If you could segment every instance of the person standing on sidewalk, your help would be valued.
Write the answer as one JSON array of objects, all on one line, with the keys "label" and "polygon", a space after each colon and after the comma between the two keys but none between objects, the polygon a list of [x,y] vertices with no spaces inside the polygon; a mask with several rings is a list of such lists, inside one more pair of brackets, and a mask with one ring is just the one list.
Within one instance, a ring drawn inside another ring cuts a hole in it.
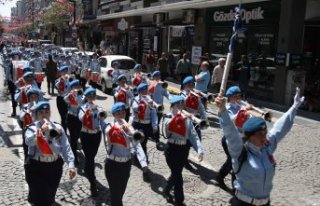
[{"label": "person standing on sidewalk", "polygon": [[183,56],[183,58],[179,60],[176,66],[176,73],[178,77],[180,80],[181,88],[182,90],[183,84],[184,79],[188,76],[192,76],[192,66],[190,61],[187,57],[187,53],[184,53]]},{"label": "person standing on sidewalk", "polygon": [[225,65],[225,61],[227,61],[223,58],[220,58],[218,61],[218,65],[214,68],[211,80],[211,84],[213,88],[214,92],[214,93],[218,93],[220,89],[221,84],[223,76],[224,69]]},{"label": "person standing on sidewalk", "polygon": [[190,118],[182,114],[182,112],[184,105],[184,97],[176,95],[170,98],[171,112],[164,117],[164,121],[163,125],[165,129],[165,135],[168,140],[167,145],[165,152],[165,156],[168,167],[169,166],[171,173],[163,192],[163,195],[169,203],[173,203],[173,199],[170,193],[173,186],[174,188],[175,205],[179,206],[183,206],[184,204],[183,178],[182,175],[183,168],[188,157],[189,150],[187,144],[187,139],[191,143],[196,152],[199,154],[198,160],[202,162],[204,153],[202,147],[200,140]]},{"label": "person standing on sidewalk", "polygon": [[275,172],[276,163],[273,155],[279,143],[291,129],[293,125],[295,116],[299,107],[304,102],[304,97],[300,97],[300,89],[297,87],[293,104],[286,113],[283,114],[280,119],[277,120],[270,131],[268,131],[266,123],[264,119],[260,117],[253,117],[247,120],[242,127],[244,132],[245,144],[238,130],[230,117],[226,108],[226,98],[219,96],[214,100],[219,110],[220,124],[226,137],[228,149],[232,160],[232,166],[236,174],[236,179],[234,183],[235,191],[231,204],[233,206],[250,206],[259,205],[270,206],[270,195],[272,188],[272,183]]},{"label": "person standing on sidewalk", "polygon": [[145,154],[141,146],[139,137],[143,137],[136,132],[124,119],[126,115],[126,105],[121,102],[116,102],[112,107],[111,111],[114,117],[114,121],[107,126],[106,131],[106,139],[107,157],[105,163],[105,175],[109,185],[111,200],[111,206],[123,206],[122,199],[126,189],[128,180],[130,175],[131,165],[131,153],[132,149],[135,152],[143,171],[147,171],[148,169],[146,158]]},{"label": "person standing on sidewalk", "polygon": [[30,125],[25,131],[25,141],[28,147],[28,156],[25,165],[25,170],[26,180],[29,186],[29,196],[28,201],[36,206],[49,206],[55,203],[55,196],[62,176],[63,168],[63,162],[66,162],[68,166],[68,173],[71,180],[76,176],[76,171],[74,167],[74,156],[72,152],[66,135],[61,125],[60,125],[49,120],[51,115],[49,102],[41,101],[36,104],[35,108],[36,122]]},{"label": "person standing on sidewalk", "polygon": [[105,127],[106,125],[104,121],[106,117],[106,113],[101,110],[97,105],[95,105],[93,101],[96,99],[96,89],[90,87],[85,90],[84,95],[86,103],[81,107],[78,116],[82,124],[81,132],[80,133],[80,138],[85,158],[85,165],[84,170],[87,178],[88,178],[90,185],[90,189],[92,197],[97,197],[98,193],[96,185],[95,166],[95,157],[97,154],[98,150],[101,140],[101,132]]},{"label": "person standing on sidewalk", "polygon": [[149,73],[153,72],[155,61],[155,57],[154,57],[152,49],[149,49],[148,53],[146,54],[144,58],[145,64],[145,66],[147,70],[146,72]]},{"label": "person standing on sidewalk", "polygon": [[195,84],[195,89],[196,89],[204,93],[207,93],[208,91],[208,86],[210,79],[210,73],[208,69],[209,65],[210,64],[206,61],[203,61],[201,64],[200,68],[200,72],[199,74],[195,76],[196,86]]},{"label": "person standing on sidewalk", "polygon": [[161,56],[158,60],[157,63],[157,67],[161,74],[161,81],[165,81],[169,74],[169,69],[168,60],[165,52],[162,52]]},{"label": "person standing on sidewalk", "polygon": [[48,58],[48,62],[46,64],[46,72],[47,82],[48,90],[48,94],[50,94],[50,87],[51,89],[51,93],[53,96],[54,92],[54,89],[55,81],[57,77],[58,70],[57,67],[57,63],[52,59],[52,55],[49,55]]},{"label": "person standing on sidewalk", "polygon": [[244,100],[247,100],[248,96],[248,87],[250,80],[251,75],[250,74],[250,65],[249,63],[246,55],[242,55],[241,58],[242,58],[242,62],[240,67],[239,70],[239,86],[242,92],[242,96]]}]

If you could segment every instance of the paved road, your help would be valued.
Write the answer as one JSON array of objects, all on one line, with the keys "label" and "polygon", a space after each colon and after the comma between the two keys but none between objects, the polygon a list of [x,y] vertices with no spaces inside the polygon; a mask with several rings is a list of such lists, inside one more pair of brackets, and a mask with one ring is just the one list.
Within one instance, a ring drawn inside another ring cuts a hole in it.
[{"label": "paved road", "polygon": [[[274,181],[274,188],[271,195],[272,205],[283,206],[320,205],[320,155],[319,122],[298,118],[297,122],[287,136],[279,146],[275,156],[277,163],[277,169]],[[183,170],[186,205],[202,206],[213,205],[217,206],[228,205],[231,195],[215,185],[214,178],[218,169],[225,159],[220,142],[222,134],[217,121],[215,108],[211,106],[209,108],[211,127],[203,132],[203,143],[205,151],[205,160],[201,164],[196,161],[194,151],[190,157],[194,167],[194,172]],[[21,157],[21,131],[14,118],[10,118],[11,108],[4,88],[1,84],[0,89],[0,142],[3,146],[0,150],[0,205],[26,205],[27,186],[24,181],[23,161]],[[124,205],[153,205],[168,205],[161,195],[162,190],[169,175],[169,170],[165,162],[163,152],[156,149],[154,142],[148,142],[148,152],[150,159],[150,168],[152,172],[152,180],[150,184],[143,182],[141,171],[133,165],[127,189],[124,198]],[[61,205],[82,205],[86,206],[95,205],[109,205],[109,199],[108,184],[104,175],[104,160],[106,152],[102,141],[96,159],[96,172],[98,182],[99,196],[94,199],[90,197],[89,184],[87,180],[83,175],[83,164],[78,171],[79,174],[75,180],[70,181],[64,173],[56,198],[57,203]],[[112,97],[98,92],[98,98],[97,103],[109,112],[113,101]],[[52,105],[53,120],[60,121],[56,107],[54,96],[45,95]],[[0,82],[3,82],[2,68],[0,70]],[[46,85],[42,85],[42,90],[46,92]],[[226,180],[230,187],[230,178]]]}]

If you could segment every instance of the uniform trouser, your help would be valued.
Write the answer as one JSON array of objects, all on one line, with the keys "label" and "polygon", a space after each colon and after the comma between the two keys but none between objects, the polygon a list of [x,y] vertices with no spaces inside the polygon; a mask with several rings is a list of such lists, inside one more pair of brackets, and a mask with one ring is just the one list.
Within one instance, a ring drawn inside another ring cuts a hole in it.
[{"label": "uniform trouser", "polygon": [[84,170],[90,183],[91,184],[95,184],[96,177],[95,176],[95,157],[98,151],[99,146],[101,141],[101,132],[97,132],[96,134],[91,134],[83,132],[80,132],[80,136],[82,147],[84,153],[85,159],[85,165]]},{"label": "uniform trouser", "polygon": [[25,160],[27,158],[28,152],[28,147],[25,142],[25,133],[26,129],[24,128],[22,131],[22,137],[23,143],[22,143],[24,154]]},{"label": "uniform trouser", "polygon": [[56,100],[57,106],[61,119],[61,124],[64,130],[66,131],[67,127],[66,122],[67,113],[68,109],[66,102],[64,101],[64,97],[60,96],[57,96]]},{"label": "uniform trouser", "polygon": [[174,188],[174,195],[176,204],[180,204],[184,202],[183,181],[182,172],[183,168],[188,156],[188,149],[187,145],[177,145],[169,143],[168,142],[165,152],[165,156],[168,167],[169,166],[171,173],[166,186],[164,190],[164,192],[168,192],[170,191],[173,186]]},{"label": "uniform trouser", "polygon": [[50,163],[45,163],[41,162],[31,159],[29,161],[25,166],[25,170],[26,180],[29,186],[30,199],[35,206],[48,206],[52,205],[55,201],[55,197],[57,189],[59,185],[60,180],[62,176],[63,168],[63,161],[60,157],[57,161]]},{"label": "uniform trouser", "polygon": [[[202,135],[201,132],[200,126],[196,126],[194,123],[195,129],[201,142],[202,137],[200,136]],[[190,150],[192,146],[189,140],[187,140],[187,144],[188,156],[190,151]],[[188,158],[187,158],[185,163],[188,164]]]},{"label": "uniform trouser", "polygon": [[160,122],[162,118],[163,114],[164,113],[157,113],[158,119],[158,128],[159,128],[155,134],[154,133],[154,138],[155,142],[159,142],[160,140]]},{"label": "uniform trouser", "polygon": [[85,88],[87,81],[85,78],[80,77],[80,81],[79,79],[81,85],[83,89],[84,92]]},{"label": "uniform trouser", "polygon": [[[218,174],[218,178],[224,179],[231,171],[232,169],[232,160],[230,155],[228,149],[226,141],[226,137],[224,135],[221,140],[221,143],[224,151],[227,157],[226,161],[224,163],[221,167]],[[235,176],[232,172],[232,184],[235,179]]]},{"label": "uniform trouser", "polygon": [[15,115],[16,113],[17,102],[16,102],[14,97],[15,93],[15,89],[16,89],[15,85],[12,81],[8,81],[8,87],[11,97],[11,101],[13,112]]},{"label": "uniform trouser", "polygon": [[126,161],[128,162],[121,163],[108,159],[107,158],[105,165],[105,175],[107,179],[109,185],[111,200],[111,206],[123,206],[122,199],[126,189],[130,174],[131,166],[131,161]]},{"label": "uniform trouser", "polygon": [[[238,197],[233,196],[231,203],[231,206],[255,206],[252,204],[250,204],[242,201],[237,198]],[[262,205],[263,206],[270,206],[270,202],[266,203],[268,204]]]},{"label": "uniform trouser", "polygon": [[74,116],[70,114],[68,114],[67,117],[67,126],[69,131],[70,137],[70,145],[73,153],[75,157],[75,162],[77,162],[77,157],[76,153],[77,149],[77,143],[80,136],[80,133],[82,125],[81,121],[79,120],[77,116]]},{"label": "uniform trouser", "polygon": [[51,89],[51,93],[54,94],[54,87],[55,81],[56,80],[47,78],[47,81],[48,93],[50,93],[50,87]]},{"label": "uniform trouser", "polygon": [[41,90],[41,88],[42,82],[37,82],[37,85],[40,90]]},{"label": "uniform trouser", "polygon": [[129,122],[130,116],[131,115],[130,112],[130,107],[126,109],[126,114],[125,118],[126,122]]},{"label": "uniform trouser", "polygon": [[154,138],[153,130],[151,122],[150,124],[144,124],[136,122],[133,122],[132,125],[134,128],[134,129],[142,131],[144,133],[145,137],[143,141],[141,143],[142,148],[146,156],[146,157],[148,161],[147,148],[147,142],[149,137],[152,138]]}]

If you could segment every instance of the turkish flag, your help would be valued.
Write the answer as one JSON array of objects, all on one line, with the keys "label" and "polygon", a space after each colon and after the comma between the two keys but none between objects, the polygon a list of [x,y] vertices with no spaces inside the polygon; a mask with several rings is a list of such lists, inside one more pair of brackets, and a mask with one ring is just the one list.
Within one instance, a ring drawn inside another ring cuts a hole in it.
[{"label": "turkish flag", "polygon": [[145,101],[141,100],[140,99],[138,106],[138,116],[139,120],[145,120],[146,113],[147,107],[147,103]]},{"label": "turkish flag", "polygon": [[132,81],[132,84],[137,87],[139,86],[139,85],[142,81],[142,79],[140,75],[136,76]]},{"label": "turkish flag", "polygon": [[78,105],[78,103],[73,93],[73,91],[71,91],[68,95],[68,99],[71,105],[75,107],[79,106]]},{"label": "turkish flag", "polygon": [[16,69],[17,74],[16,72],[16,78],[18,79],[22,77],[23,75],[23,70],[22,66],[18,66]]},{"label": "turkish flag", "polygon": [[59,83],[58,88],[61,93],[63,93],[65,90],[65,82],[64,78],[61,77]]},{"label": "turkish flag", "polygon": [[25,82],[24,82],[23,78],[19,78],[18,82],[18,86],[21,87],[25,86]]},{"label": "turkish flag", "polygon": [[249,115],[247,111],[248,110],[243,109],[240,109],[237,114],[235,120],[234,119],[236,127],[241,128],[242,128],[243,124],[249,119]]},{"label": "turkish flag", "polygon": [[111,144],[116,144],[124,146],[126,148],[128,148],[128,145],[125,137],[122,130],[117,126],[115,125],[113,125],[109,131],[108,134],[109,140]]},{"label": "turkish flag", "polygon": [[25,112],[23,124],[24,124],[24,128],[32,123],[32,118],[30,113],[29,112]]},{"label": "turkish flag", "polygon": [[88,108],[88,110],[86,110],[82,120],[83,125],[87,128],[92,130],[94,129],[93,126],[93,115],[92,117],[91,112]]},{"label": "turkish flag", "polygon": [[158,82],[157,81],[153,81],[150,85],[148,89],[148,92],[149,94],[153,94],[155,90],[155,88]]},{"label": "turkish flag", "polygon": [[186,138],[187,127],[186,126],[186,117],[182,116],[182,114],[181,113],[177,113],[170,121],[168,125],[168,131],[172,133],[178,134],[178,135],[183,137]]},{"label": "turkish flag", "polygon": [[53,153],[48,143],[44,137],[42,131],[39,129],[37,129],[37,144],[39,149],[43,155],[52,155]]},{"label": "turkish flag", "polygon": [[191,92],[190,92],[186,99],[185,107],[190,109],[195,110],[197,111],[199,108],[199,97],[195,94]]},{"label": "turkish flag", "polygon": [[28,99],[26,93],[26,88],[23,88],[21,92],[21,100],[22,104],[27,104],[28,103]]},{"label": "turkish flag", "polygon": [[122,89],[121,88],[117,95],[116,100],[116,102],[122,102],[126,104],[127,97],[127,93],[126,90]]}]

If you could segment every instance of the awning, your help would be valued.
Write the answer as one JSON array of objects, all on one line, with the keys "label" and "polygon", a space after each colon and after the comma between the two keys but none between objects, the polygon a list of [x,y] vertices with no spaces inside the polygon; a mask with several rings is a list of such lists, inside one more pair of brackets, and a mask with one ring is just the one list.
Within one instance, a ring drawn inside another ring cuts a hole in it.
[{"label": "awning", "polygon": [[[206,8],[217,7],[233,5],[238,5],[240,1],[241,0],[192,0],[190,1],[184,1],[176,3],[172,3],[158,6],[154,6],[145,8],[137,9],[109,14],[97,16],[97,20],[106,20],[110,19],[126,17],[133,16],[139,16],[158,13],[162,12],[166,12],[184,9],[202,9]],[[242,4],[249,3],[257,2],[270,1],[268,0],[242,0]]]}]

